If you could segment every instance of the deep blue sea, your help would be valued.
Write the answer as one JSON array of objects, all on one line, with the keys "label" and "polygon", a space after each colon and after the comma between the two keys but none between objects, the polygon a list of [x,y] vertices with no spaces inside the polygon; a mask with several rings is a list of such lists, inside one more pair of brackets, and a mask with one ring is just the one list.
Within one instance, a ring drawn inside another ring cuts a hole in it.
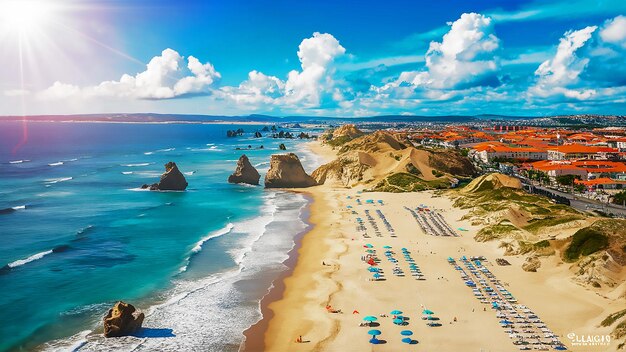
[{"label": "deep blue sea", "polygon": [[[298,154],[309,172],[316,164],[314,157],[301,149],[301,141],[251,137],[264,126],[242,125],[174,124],[30,123],[0,122],[0,268],[0,322],[0,350],[30,350],[35,348],[100,350],[127,349],[165,350],[170,349],[235,350],[241,340],[242,331],[259,319],[258,303],[280,271],[296,236],[306,228],[301,216],[308,200],[299,195],[249,186],[231,185],[225,181],[244,152],[264,177],[270,154],[278,153],[279,142]],[[98,337],[102,317],[113,303],[121,299],[135,304],[147,313],[142,339],[103,339]],[[175,161],[190,183],[186,192],[154,192],[137,190],[142,184],[157,182],[167,161]],[[242,127],[246,132],[242,137],[226,138],[226,130]],[[249,145],[253,150],[237,151]]]}]

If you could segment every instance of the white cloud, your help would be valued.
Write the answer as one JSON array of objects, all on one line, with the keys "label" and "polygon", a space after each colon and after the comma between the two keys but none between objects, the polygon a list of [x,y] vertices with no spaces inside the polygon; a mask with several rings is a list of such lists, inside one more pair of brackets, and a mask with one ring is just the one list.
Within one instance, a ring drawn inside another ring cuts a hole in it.
[{"label": "white cloud", "polygon": [[459,19],[452,23],[450,29],[443,37],[441,42],[432,41],[426,55],[424,71],[414,71],[402,72],[397,81],[390,83],[386,88],[396,88],[404,84],[430,89],[454,89],[484,85],[490,85],[498,81],[495,75],[499,67],[499,63],[496,55],[501,43],[494,33],[492,20],[480,14],[472,13],[464,13]]},{"label": "white cloud", "polygon": [[294,70],[288,73],[286,82],[274,76],[269,76],[255,70],[250,72],[247,80],[236,87],[222,87],[219,94],[221,98],[229,99],[244,109],[257,109],[263,107],[281,107],[289,109],[310,109],[320,107],[326,98],[336,101],[344,97],[335,90],[336,83],[333,76],[336,70],[334,65],[335,59],[345,54],[345,49],[332,34],[315,32],[312,37],[301,40],[297,54],[301,65],[302,71]]},{"label": "white cloud", "polygon": [[611,20],[607,21],[604,27],[600,32],[600,36],[604,42],[620,45],[621,47],[626,48],[626,16],[620,15]]},{"label": "white cloud", "polygon": [[28,90],[24,89],[9,89],[11,90],[7,90],[3,91],[4,96],[11,97],[20,97],[29,95],[32,93]]},{"label": "white cloud", "polygon": [[335,59],[345,53],[345,49],[333,35],[326,33],[322,33],[315,32],[311,38],[304,39],[299,46],[298,57],[301,63],[302,71],[298,72],[296,70],[289,72],[285,87],[285,102],[289,104],[300,104],[312,107],[320,105],[322,93],[331,89],[333,85],[333,80],[332,75],[334,71],[332,64]]},{"label": "white cloud", "polygon": [[591,100],[595,101],[604,100],[623,91],[626,84],[626,69],[623,64],[626,53],[626,17],[618,16],[605,22],[600,26],[590,26],[576,31],[567,31],[561,39],[553,57],[543,62],[535,71],[536,83],[528,89],[528,98],[549,98],[552,103],[559,99],[578,101]]},{"label": "white cloud", "polygon": [[98,97],[109,97],[143,99],[167,99],[193,93],[205,93],[215,80],[219,79],[220,75],[210,63],[203,64],[195,57],[189,56],[187,60],[187,68],[191,75],[184,76],[183,69],[180,64],[185,59],[177,52],[168,48],[163,51],[160,56],[153,57],[146,66],[146,70],[135,75],[123,74],[119,81],[105,81],[95,86],[81,87],[57,82],[39,95],[47,99],[64,99],[72,96],[79,95],[85,98]]},{"label": "white cloud", "polygon": [[544,97],[557,93],[565,95],[566,97],[580,99],[589,99],[594,93],[590,90],[583,90],[575,91],[564,87],[575,85],[579,80],[579,76],[589,62],[589,58],[581,58],[576,55],[577,50],[581,49],[596,30],[598,26],[590,26],[580,30],[566,32],[563,38],[561,38],[554,57],[543,62],[534,73],[538,78],[536,85],[531,89],[531,93]]}]

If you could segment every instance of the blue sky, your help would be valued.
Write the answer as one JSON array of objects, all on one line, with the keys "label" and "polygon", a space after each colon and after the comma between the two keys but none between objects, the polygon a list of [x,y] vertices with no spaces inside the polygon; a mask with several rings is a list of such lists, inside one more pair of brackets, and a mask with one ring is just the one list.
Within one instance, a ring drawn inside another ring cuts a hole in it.
[{"label": "blue sky", "polygon": [[355,116],[390,114],[442,115],[449,114],[501,114],[540,115],[581,113],[624,114],[626,106],[626,1],[613,0],[519,1],[313,1],[198,1],[0,0],[0,15],[9,16],[0,25],[0,97],[1,115],[121,112],[148,112],[238,115],[245,114]]}]

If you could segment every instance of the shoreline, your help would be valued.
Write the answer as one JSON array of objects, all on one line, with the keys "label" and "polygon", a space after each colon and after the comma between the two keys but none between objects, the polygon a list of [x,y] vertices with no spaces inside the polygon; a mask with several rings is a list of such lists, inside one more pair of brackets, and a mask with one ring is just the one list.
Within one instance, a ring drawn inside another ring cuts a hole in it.
[{"label": "shoreline", "polygon": [[240,345],[239,352],[251,351],[262,351],[264,347],[264,341],[263,337],[274,314],[269,308],[270,304],[283,298],[285,290],[285,285],[284,280],[288,277],[292,275],[297,263],[298,253],[302,246],[302,242],[305,235],[312,230],[314,225],[310,223],[310,208],[314,200],[307,192],[295,192],[304,196],[307,200],[307,204],[304,209],[301,218],[307,225],[306,229],[298,234],[294,239],[294,247],[287,253],[288,257],[282,264],[286,266],[286,270],[273,280],[268,290],[267,294],[263,296],[259,303],[262,318],[243,332],[244,338]]}]

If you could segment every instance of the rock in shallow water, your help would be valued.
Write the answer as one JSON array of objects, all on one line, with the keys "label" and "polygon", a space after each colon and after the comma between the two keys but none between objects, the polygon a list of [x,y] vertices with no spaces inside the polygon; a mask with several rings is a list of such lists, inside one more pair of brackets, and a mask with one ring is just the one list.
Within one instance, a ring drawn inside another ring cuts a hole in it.
[{"label": "rock in shallow water", "polygon": [[247,156],[244,153],[238,160],[236,169],[234,173],[228,177],[228,183],[242,183],[254,185],[259,185],[260,175],[256,169],[251,164]]},{"label": "rock in shallow water", "polygon": [[122,301],[118,301],[108,312],[103,320],[104,326],[104,337],[119,337],[133,334],[141,328],[144,318],[144,313],[138,310],[131,304],[126,303]]},{"label": "rock in shallow water", "polygon": [[185,190],[188,184],[184,176],[177,167],[176,163],[172,162],[168,162],[165,166],[166,171],[162,174],[159,182],[151,185],[145,184],[141,186],[142,189],[159,190],[181,191]]},{"label": "rock in shallow water", "polygon": [[276,154],[271,156],[270,167],[265,177],[265,188],[298,188],[309,187],[317,185],[316,181],[306,173],[300,162],[299,158],[293,153],[287,154]]}]

